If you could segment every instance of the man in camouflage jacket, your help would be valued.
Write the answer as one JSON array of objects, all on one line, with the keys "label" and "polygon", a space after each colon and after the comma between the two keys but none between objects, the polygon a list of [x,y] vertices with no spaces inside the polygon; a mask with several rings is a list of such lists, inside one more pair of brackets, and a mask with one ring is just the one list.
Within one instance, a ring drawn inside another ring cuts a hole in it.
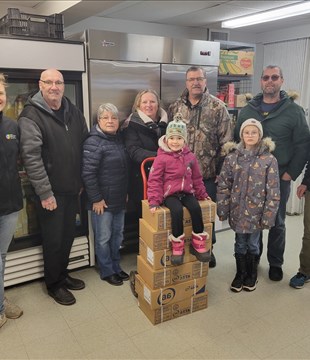
[{"label": "man in camouflage jacket", "polygon": [[[180,97],[174,103],[169,106],[168,113],[169,122],[173,120],[174,115],[178,112],[182,114],[183,120],[187,124],[188,138],[188,145],[190,149],[197,157],[203,177],[206,189],[212,200],[216,202],[216,178],[219,173],[223,159],[221,155],[222,146],[227,142],[233,140],[233,135],[232,122],[224,103],[213,95],[209,94],[207,87],[207,81],[205,72],[201,67],[191,66],[186,73],[186,88]],[[213,253],[212,259],[209,264],[212,268],[217,264]],[[216,241],[213,225],[212,241],[213,245]]]}]

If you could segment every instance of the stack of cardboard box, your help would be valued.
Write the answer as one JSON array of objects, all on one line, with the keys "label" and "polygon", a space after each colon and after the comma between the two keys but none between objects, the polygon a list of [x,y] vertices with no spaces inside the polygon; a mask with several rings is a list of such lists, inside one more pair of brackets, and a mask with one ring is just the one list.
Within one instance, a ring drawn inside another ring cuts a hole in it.
[{"label": "stack of cardboard box", "polygon": [[[135,283],[135,289],[138,295],[139,305],[141,309],[153,324],[157,324],[207,307],[207,299],[208,293],[206,288],[208,269],[208,263],[199,262],[189,251],[192,230],[191,223],[191,218],[188,210],[184,208],[184,214],[185,252],[183,265],[173,266],[171,263],[171,246],[168,238],[171,231],[171,223],[170,212],[168,208],[162,207],[153,214],[149,211],[149,206],[147,200],[142,200],[142,219],[140,219],[140,230],[139,255],[137,259],[137,273]],[[207,251],[211,251],[211,244],[212,224],[215,220],[215,203],[206,200],[200,201],[205,229],[209,236],[206,242]]]}]

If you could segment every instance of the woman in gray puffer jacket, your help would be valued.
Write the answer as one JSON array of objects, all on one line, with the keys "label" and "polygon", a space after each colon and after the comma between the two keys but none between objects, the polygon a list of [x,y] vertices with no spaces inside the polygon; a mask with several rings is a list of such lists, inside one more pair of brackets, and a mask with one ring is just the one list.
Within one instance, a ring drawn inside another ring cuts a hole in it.
[{"label": "woman in gray puffer jacket", "polygon": [[260,234],[263,229],[268,229],[274,225],[276,214],[279,206],[280,196],[278,168],[277,159],[270,153],[275,149],[275,145],[270,138],[262,139],[263,133],[261,123],[254,119],[248,119],[242,125],[240,131],[241,142],[238,144],[230,142],[224,145],[223,150],[226,155],[221,172],[218,179],[217,198],[217,212],[220,220],[228,219],[231,227],[236,233],[235,242],[235,254],[237,266],[237,274],[231,285],[231,291],[238,292],[244,289],[250,291],[255,290],[257,281],[257,267],[259,259],[259,242]]}]

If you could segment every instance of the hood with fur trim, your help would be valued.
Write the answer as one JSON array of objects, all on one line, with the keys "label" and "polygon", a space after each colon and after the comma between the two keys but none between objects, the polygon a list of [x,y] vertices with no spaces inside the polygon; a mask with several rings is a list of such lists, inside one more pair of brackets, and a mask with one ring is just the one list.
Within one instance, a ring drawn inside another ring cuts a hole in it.
[{"label": "hood with fur trim", "polygon": [[[298,99],[299,98],[299,94],[297,91],[293,90],[289,90],[287,91],[281,90],[280,93],[280,99],[287,98],[288,98],[294,101]],[[245,94],[247,103],[248,102],[254,100],[261,100],[263,96],[263,95],[261,92],[254,96],[252,95],[254,94],[248,93]]]},{"label": "hood with fur trim", "polygon": [[[263,154],[265,152],[273,152],[275,149],[275,144],[273,140],[269,137],[266,137],[261,140],[257,146],[253,151],[254,154],[257,155]],[[224,145],[222,149],[222,156],[226,156],[227,155],[231,152],[236,150],[242,153],[245,151],[247,151],[244,147],[242,140],[240,143],[233,142],[229,142]]]}]

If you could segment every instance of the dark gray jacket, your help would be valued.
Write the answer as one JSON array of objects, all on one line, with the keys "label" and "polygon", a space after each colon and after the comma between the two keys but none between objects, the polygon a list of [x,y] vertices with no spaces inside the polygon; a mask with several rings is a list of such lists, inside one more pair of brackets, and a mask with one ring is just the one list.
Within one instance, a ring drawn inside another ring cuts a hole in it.
[{"label": "dark gray jacket", "polygon": [[82,145],[88,134],[87,128],[84,116],[78,108],[70,102],[69,98],[63,97],[62,104],[64,108],[64,122],[59,119],[49,107],[42,96],[41,92],[39,92],[28,99],[18,121],[21,135],[21,152],[22,158],[27,174],[36,193],[42,200],[46,199],[54,194],[63,195],[71,195],[79,193],[82,186],[81,175],[82,153]]}]

